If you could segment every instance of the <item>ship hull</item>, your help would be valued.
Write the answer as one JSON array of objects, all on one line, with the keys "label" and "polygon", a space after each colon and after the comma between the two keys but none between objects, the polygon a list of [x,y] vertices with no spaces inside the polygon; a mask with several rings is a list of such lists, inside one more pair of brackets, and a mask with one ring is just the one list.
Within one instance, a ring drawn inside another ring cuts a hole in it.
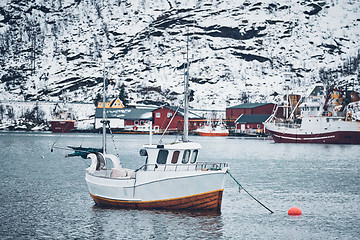
[{"label": "ship hull", "polygon": [[321,133],[311,134],[296,134],[285,132],[286,131],[281,132],[270,130],[268,130],[276,143],[307,143],[330,144],[360,144],[360,131],[338,131]]},{"label": "ship hull", "polygon": [[131,178],[119,178],[115,179],[99,177],[86,173],[86,180],[90,194],[96,204],[113,207],[135,209],[156,209],[179,210],[215,211],[220,212],[226,171],[188,171],[180,172],[166,171],[162,172],[152,171],[138,171],[136,174],[136,180]]},{"label": "ship hull", "polygon": [[216,136],[214,137],[219,136],[227,136],[229,135],[228,131],[226,134],[226,132],[222,133],[210,132],[198,132],[200,136]]},{"label": "ship hull", "polygon": [[72,130],[75,129],[75,121],[71,120],[54,120],[52,121],[51,122],[51,129],[53,133],[68,133]]}]

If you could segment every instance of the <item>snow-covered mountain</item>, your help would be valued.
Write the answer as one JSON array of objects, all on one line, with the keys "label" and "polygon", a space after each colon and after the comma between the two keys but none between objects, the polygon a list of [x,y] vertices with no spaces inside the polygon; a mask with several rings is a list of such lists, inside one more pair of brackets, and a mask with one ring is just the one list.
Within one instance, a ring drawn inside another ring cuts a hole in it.
[{"label": "snow-covered mountain", "polygon": [[64,94],[72,101],[93,102],[101,91],[103,75],[109,80],[109,95],[119,96],[120,86],[124,84],[131,103],[149,103],[164,102],[175,104],[182,100],[185,56],[187,40],[189,35],[190,63],[190,87],[193,91],[192,108],[223,108],[246,101],[273,101],[274,92],[281,93],[285,79],[284,74],[290,73],[294,90],[303,90],[307,85],[319,80],[330,82],[359,84],[360,32],[360,2],[356,0],[264,0],[260,1],[236,0],[150,0],[1,0],[0,5],[0,100],[23,100],[56,101],[62,100]]}]

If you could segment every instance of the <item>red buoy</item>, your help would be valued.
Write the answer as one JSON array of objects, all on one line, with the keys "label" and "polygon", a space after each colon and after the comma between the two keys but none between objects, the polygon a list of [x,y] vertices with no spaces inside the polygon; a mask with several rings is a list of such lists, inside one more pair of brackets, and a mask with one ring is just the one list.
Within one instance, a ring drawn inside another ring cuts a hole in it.
[{"label": "red buoy", "polygon": [[296,207],[293,207],[288,210],[288,215],[293,216],[300,216],[302,213],[300,209]]}]

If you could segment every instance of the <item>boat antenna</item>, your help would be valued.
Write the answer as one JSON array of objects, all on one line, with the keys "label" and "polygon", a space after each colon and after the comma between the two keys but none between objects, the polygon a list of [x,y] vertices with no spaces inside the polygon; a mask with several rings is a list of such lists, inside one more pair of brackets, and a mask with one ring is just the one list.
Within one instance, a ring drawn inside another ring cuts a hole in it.
[{"label": "boat antenna", "polygon": [[187,28],[187,39],[186,50],[187,48],[186,55],[186,60],[187,60],[185,76],[184,91],[184,127],[183,138],[183,142],[188,142],[188,114],[189,100],[188,96],[189,92],[188,90],[189,80],[189,28]]},{"label": "boat antenna", "polygon": [[105,71],[105,63],[104,61],[103,74],[103,107],[102,122],[102,126],[103,130],[102,135],[102,142],[103,154],[107,153],[106,152],[106,118],[106,111],[105,100],[106,88]]}]

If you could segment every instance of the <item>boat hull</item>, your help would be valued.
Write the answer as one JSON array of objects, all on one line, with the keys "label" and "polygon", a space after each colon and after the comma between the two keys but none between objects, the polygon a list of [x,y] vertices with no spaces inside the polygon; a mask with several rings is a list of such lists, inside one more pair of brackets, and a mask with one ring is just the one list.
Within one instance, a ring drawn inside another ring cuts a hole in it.
[{"label": "boat hull", "polygon": [[214,137],[219,136],[227,136],[229,135],[228,131],[226,134],[226,132],[222,133],[210,132],[198,132],[200,136],[216,136]]},{"label": "boat hull", "polygon": [[280,132],[271,130],[268,130],[270,133],[273,139],[277,143],[307,143],[330,144],[360,144],[360,132],[356,131],[338,131],[322,133],[310,134],[296,134],[284,132]]},{"label": "boat hull", "polygon": [[98,204],[102,205],[115,207],[119,208],[140,209],[154,209],[177,210],[204,210],[202,211],[210,210],[214,210],[219,212],[221,208],[223,189],[214,191],[200,194],[198,194],[184,197],[154,201],[124,201],[105,198],[97,196],[90,194],[94,201]]},{"label": "boat hull", "polygon": [[220,211],[226,171],[219,171],[138,171],[136,174],[136,179],[132,178],[119,178],[113,179],[109,178],[99,177],[86,173],[86,180],[90,194],[93,199],[97,204],[114,207],[136,209],[156,209],[179,210],[195,210]]}]

